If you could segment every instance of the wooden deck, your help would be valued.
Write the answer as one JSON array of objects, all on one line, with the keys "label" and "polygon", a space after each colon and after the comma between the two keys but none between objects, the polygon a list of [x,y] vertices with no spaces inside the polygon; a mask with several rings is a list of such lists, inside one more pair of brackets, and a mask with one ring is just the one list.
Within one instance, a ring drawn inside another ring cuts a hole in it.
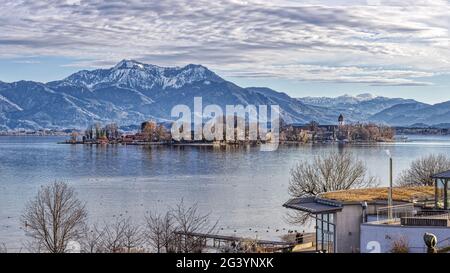
[{"label": "wooden deck", "polygon": [[194,237],[200,239],[208,240],[212,240],[213,242],[213,246],[220,246],[221,243],[225,243],[238,242],[247,240],[251,240],[255,242],[257,244],[261,246],[272,247],[291,247],[295,245],[294,243],[281,241],[263,240],[253,240],[251,239],[234,236],[221,235],[215,234],[193,233],[175,232],[175,234],[182,236]]},{"label": "wooden deck", "polygon": [[257,247],[258,251],[256,252],[264,252],[269,253],[276,252],[293,251],[295,248],[295,252],[315,252],[315,234],[309,233],[304,234],[303,241],[302,243],[298,244],[294,242],[283,241],[265,240],[259,240],[250,238],[246,238],[234,236],[222,235],[216,234],[194,233],[175,232],[176,235],[181,236],[186,236],[192,239],[198,240],[202,245],[217,249],[218,248],[233,245],[237,246],[241,243],[250,243]]}]

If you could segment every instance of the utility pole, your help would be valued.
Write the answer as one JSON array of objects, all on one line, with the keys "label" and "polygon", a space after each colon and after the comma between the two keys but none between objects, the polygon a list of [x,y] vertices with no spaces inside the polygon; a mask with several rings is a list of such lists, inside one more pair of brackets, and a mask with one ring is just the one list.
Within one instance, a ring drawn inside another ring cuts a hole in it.
[{"label": "utility pole", "polygon": [[384,151],[386,152],[386,153],[389,157],[389,180],[388,199],[388,218],[389,220],[393,218],[393,161],[392,156],[389,150]]},{"label": "utility pole", "polygon": [[388,219],[392,219],[393,217],[393,160],[391,156],[390,155],[389,159],[390,175],[389,176],[390,182],[388,198]]}]

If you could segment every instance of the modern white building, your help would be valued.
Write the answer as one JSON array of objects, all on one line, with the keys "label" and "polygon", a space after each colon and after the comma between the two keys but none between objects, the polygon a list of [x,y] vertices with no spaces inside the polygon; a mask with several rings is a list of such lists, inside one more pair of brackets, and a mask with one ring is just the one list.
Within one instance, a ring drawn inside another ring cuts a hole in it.
[{"label": "modern white building", "polygon": [[[388,188],[358,189],[325,193],[314,197],[296,198],[290,200],[284,204],[285,207],[310,214],[316,221],[315,227],[316,233],[315,247],[316,251],[346,253],[358,252],[365,253],[378,252],[385,253],[394,251],[394,246],[402,246],[410,252],[427,252],[423,237],[425,233],[433,233],[437,238],[437,248],[442,248],[450,246],[450,219],[449,215],[450,202],[448,194],[448,189],[450,178],[450,171],[433,176],[435,183],[435,187],[401,187],[393,188],[393,203],[392,207],[387,207]],[[391,214],[392,218],[387,217]]]}]

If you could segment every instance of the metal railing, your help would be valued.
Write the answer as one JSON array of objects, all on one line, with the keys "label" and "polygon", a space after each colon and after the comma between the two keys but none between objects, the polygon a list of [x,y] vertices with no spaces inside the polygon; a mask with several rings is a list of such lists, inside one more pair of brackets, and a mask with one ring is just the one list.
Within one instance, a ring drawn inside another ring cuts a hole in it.
[{"label": "metal railing", "polygon": [[450,218],[450,212],[446,211],[438,210],[421,210],[423,211],[419,211],[416,216],[421,217],[425,217]]},{"label": "metal railing", "polygon": [[428,226],[437,227],[446,227],[450,226],[449,223],[450,223],[448,218],[430,217],[402,217],[401,220],[401,225],[408,226],[425,226],[430,227]]},{"label": "metal railing", "polygon": [[[417,211],[414,207],[414,203],[407,203],[409,204],[404,204],[391,206],[381,207],[377,209],[377,221],[385,220],[390,220],[394,222],[398,221],[400,218],[405,217],[410,217],[414,216],[417,212]],[[388,219],[389,213],[391,210],[392,212],[392,218]]]},{"label": "metal railing", "polygon": [[443,211],[419,211],[416,215],[412,216],[401,217],[401,225],[412,226],[441,226],[446,227],[450,226],[450,216],[449,212]]}]

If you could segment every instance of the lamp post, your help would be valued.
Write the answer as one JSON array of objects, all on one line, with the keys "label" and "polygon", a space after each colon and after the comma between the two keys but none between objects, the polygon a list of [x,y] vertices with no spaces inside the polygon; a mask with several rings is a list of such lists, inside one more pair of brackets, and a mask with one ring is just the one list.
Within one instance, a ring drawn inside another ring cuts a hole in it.
[{"label": "lamp post", "polygon": [[392,219],[393,217],[393,213],[392,209],[393,203],[393,160],[391,154],[389,150],[386,150],[386,153],[389,157],[389,181],[388,198],[388,219]]}]

